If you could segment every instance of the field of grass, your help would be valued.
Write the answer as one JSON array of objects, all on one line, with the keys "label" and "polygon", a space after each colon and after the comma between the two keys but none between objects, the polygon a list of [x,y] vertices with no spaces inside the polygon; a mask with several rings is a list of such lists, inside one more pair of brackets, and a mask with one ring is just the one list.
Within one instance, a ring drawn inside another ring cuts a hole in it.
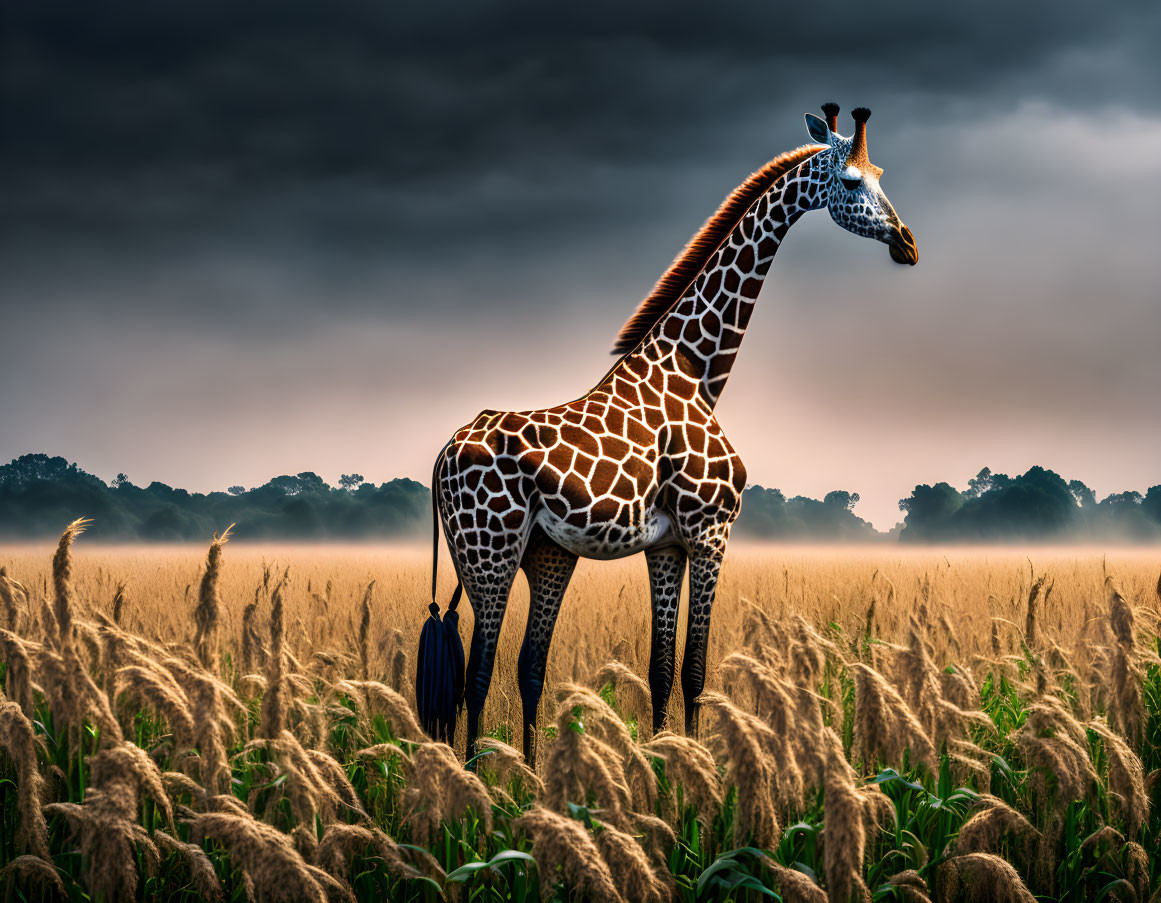
[{"label": "field of grass", "polygon": [[[86,547],[84,536],[66,535],[59,547],[0,547],[0,687],[0,877],[6,900],[738,900],[1150,900],[1161,877],[1155,854],[1161,825],[1155,801],[1161,764],[1160,554],[1137,551],[735,547],[727,560],[713,617],[708,681],[699,738],[681,737],[682,699],[677,687],[668,719],[677,732],[649,736],[649,593],[643,560],[580,563],[557,625],[540,719],[541,755],[534,773],[508,743],[521,726],[515,671],[528,602],[522,578],[513,593],[482,728],[490,735],[474,773],[463,769],[463,731],[454,750],[426,739],[413,715],[412,658],[429,597],[430,551],[417,547],[256,547],[233,543],[205,548]],[[443,560],[439,600],[451,593],[451,567]],[[472,618],[466,609],[461,630],[467,646]]]}]

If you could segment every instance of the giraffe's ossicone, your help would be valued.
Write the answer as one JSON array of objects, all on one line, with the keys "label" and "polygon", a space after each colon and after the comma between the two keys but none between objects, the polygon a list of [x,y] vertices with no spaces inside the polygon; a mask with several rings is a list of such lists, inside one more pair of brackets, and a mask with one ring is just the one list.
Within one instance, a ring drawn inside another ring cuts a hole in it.
[{"label": "giraffe's ossicone", "polygon": [[530,586],[530,611],[517,669],[523,705],[525,754],[533,758],[536,717],[553,626],[578,557],[613,559],[644,551],[650,575],[653,634],[649,676],[655,731],[664,724],[673,680],[678,602],[687,562],[690,582],[688,627],[681,674],[687,732],[696,729],[696,700],[703,690],[711,607],[730,529],[739,512],[747,471],[713,415],[765,277],[786,231],[804,212],[825,207],[843,229],[887,243],[896,262],[915,264],[917,245],[878,185],[882,170],[870,163],[866,143],[867,110],[854,110],[855,134],[850,138],[837,135],[837,106],[824,105],[829,122],[807,114],[807,128],[814,143],[776,157],[732,192],[676,259],[624,327],[613,349],[620,359],[588,393],[571,402],[543,410],[516,412],[484,411],[455,433],[436,458],[432,486],[437,546],[440,525],[475,618],[465,686],[469,750],[473,747],[490,681],[502,619],[516,572],[523,567]]}]

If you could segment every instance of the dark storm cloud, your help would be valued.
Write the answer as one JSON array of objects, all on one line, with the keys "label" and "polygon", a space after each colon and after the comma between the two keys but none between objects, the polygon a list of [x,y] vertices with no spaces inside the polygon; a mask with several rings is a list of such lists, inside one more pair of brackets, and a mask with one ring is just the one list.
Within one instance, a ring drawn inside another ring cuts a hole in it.
[{"label": "dark storm cloud", "polygon": [[[648,215],[642,199],[604,171],[646,168],[635,181],[657,195],[666,183],[657,173],[723,153],[729,133],[794,134],[801,109],[833,95],[851,101],[896,98],[893,115],[927,115],[938,101],[1007,106],[1030,95],[1085,104],[1157,103],[1156,4],[927,3],[902,5],[778,4],[767,1],[729,4],[397,4],[371,3],[21,4],[5,12],[0,95],[5,125],[0,160],[4,235],[21,255],[59,254],[62,243],[106,259],[109,253],[134,261],[196,249],[225,253],[240,241],[276,258],[306,241],[319,252],[363,259],[388,238],[415,248],[443,239],[471,242],[466,253],[507,240],[538,240],[550,218],[555,239],[612,218],[630,225]],[[1057,65],[1072,53],[1097,55],[1096,65],[1128,67],[1124,90],[1112,97]],[[750,137],[734,154],[747,167],[773,151]]]}]

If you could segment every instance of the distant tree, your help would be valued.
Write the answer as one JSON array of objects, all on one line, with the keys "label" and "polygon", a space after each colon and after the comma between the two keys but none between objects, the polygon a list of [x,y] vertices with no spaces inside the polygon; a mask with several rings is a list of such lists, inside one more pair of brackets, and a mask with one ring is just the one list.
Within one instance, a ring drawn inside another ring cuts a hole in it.
[{"label": "distant tree", "polygon": [[992,473],[989,467],[984,467],[978,473],[976,477],[969,480],[967,489],[963,494],[964,498],[971,499],[977,498],[992,488]]},{"label": "distant tree", "polygon": [[[1102,527],[1102,532],[1132,541],[1151,540],[1158,538],[1160,524],[1152,515],[1150,497],[1135,491],[1127,491],[1108,495],[1094,510]],[[1154,495],[1152,502],[1161,501]]]},{"label": "distant tree", "polygon": [[351,491],[364,482],[364,477],[359,474],[342,474],[338,482],[341,488],[347,491]]},{"label": "distant tree", "polygon": [[1161,485],[1156,485],[1148,489],[1142,501],[1142,510],[1145,514],[1159,525],[1161,525]]},{"label": "distant tree", "polygon": [[246,493],[246,488],[241,485],[233,485],[228,488],[227,492],[233,496],[240,496]]},{"label": "distant tree", "polygon": [[925,484],[917,485],[910,497],[900,500],[899,507],[906,515],[900,537],[902,541],[922,541],[944,537],[949,533],[951,520],[964,504],[963,496],[945,481],[932,486]]},{"label": "distant tree", "polygon": [[124,486],[131,486],[130,480],[125,473],[118,473],[114,478],[111,484],[113,489],[119,489]]},{"label": "distant tree", "polygon": [[852,493],[841,490],[836,490],[826,494],[823,499],[823,503],[829,506],[838,507],[850,511],[857,505],[860,500],[860,493]]},{"label": "distant tree", "polygon": [[823,501],[802,496],[787,499],[781,490],[752,486],[744,491],[741,515],[737,523],[739,535],[776,539],[830,541],[865,541],[875,539],[879,536],[870,524],[853,514],[850,509],[858,502],[858,495],[842,491],[831,492]]},{"label": "distant tree", "polygon": [[1069,481],[1068,486],[1069,490],[1080,507],[1087,508],[1096,504],[1096,500],[1094,491],[1081,481],[1076,479]]},{"label": "distant tree", "polygon": [[96,479],[62,457],[50,457],[44,454],[27,454],[15,459],[7,465],[0,467],[0,486],[20,487],[42,482],[56,482],[65,481],[78,477]]},{"label": "distant tree", "polygon": [[1136,506],[1141,504],[1143,500],[1142,493],[1135,491],[1128,491],[1124,492],[1110,494],[1100,502],[1101,506],[1115,507],[1124,506]]},{"label": "distant tree", "polygon": [[303,472],[294,476],[282,475],[271,479],[264,488],[276,490],[279,494],[291,496],[306,492],[320,493],[328,491],[329,487],[321,477],[312,472]]},{"label": "distant tree", "polygon": [[320,476],[313,472],[302,472],[296,475],[300,485],[300,491],[305,492],[326,492],[330,487]]},{"label": "distant tree", "polygon": [[281,475],[271,479],[264,488],[268,488],[273,489],[284,495],[297,495],[301,490],[301,485],[296,477],[289,475]]}]

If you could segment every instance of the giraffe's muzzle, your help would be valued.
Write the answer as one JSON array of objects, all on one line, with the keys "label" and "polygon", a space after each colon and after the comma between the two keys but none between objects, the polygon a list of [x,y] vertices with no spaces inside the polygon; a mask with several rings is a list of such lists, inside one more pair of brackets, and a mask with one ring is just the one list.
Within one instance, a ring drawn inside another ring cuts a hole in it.
[{"label": "giraffe's muzzle", "polygon": [[889,243],[889,250],[891,258],[897,263],[913,266],[917,263],[918,259],[917,245],[913,235],[909,228],[900,223],[897,231]]}]

